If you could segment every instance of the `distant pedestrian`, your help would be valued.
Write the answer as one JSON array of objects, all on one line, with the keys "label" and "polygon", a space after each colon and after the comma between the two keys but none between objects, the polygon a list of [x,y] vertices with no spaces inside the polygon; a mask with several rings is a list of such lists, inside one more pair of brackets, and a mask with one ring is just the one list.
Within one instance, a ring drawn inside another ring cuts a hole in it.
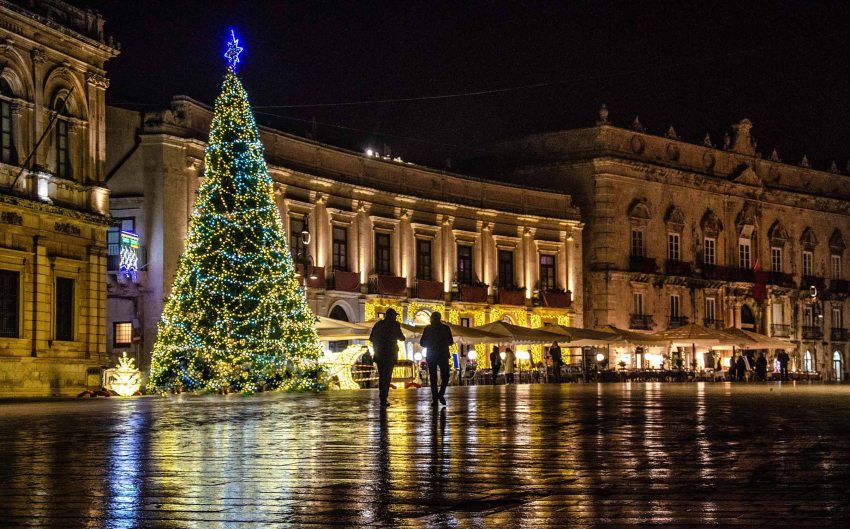
[{"label": "distant pedestrian", "polygon": [[[441,314],[434,311],[431,315],[431,324],[424,329],[420,343],[426,350],[426,357],[428,365],[431,390],[432,394],[432,404],[436,405],[438,401],[441,405],[446,406],[445,393],[449,378],[449,347],[454,344],[451,329],[441,322]],[[441,377],[440,389],[437,391],[437,379],[438,369]]]},{"label": "distant pedestrian", "polygon": [[729,381],[736,381],[737,377],[737,367],[734,355],[730,359],[729,369],[728,371]]},{"label": "distant pedestrian", "polygon": [[742,353],[738,358],[736,364],[736,375],[738,381],[744,381],[747,373],[747,368],[746,361]]},{"label": "distant pedestrian", "polygon": [[784,381],[788,380],[788,369],[789,357],[788,353],[784,350],[780,350],[777,356],[777,359],[779,363],[780,376],[780,380]]},{"label": "distant pedestrian", "polygon": [[383,319],[376,322],[371,331],[369,339],[372,343],[374,354],[374,359],[378,366],[379,382],[379,390],[380,406],[385,407],[389,406],[388,395],[394,367],[398,359],[398,341],[405,341],[397,317],[397,312],[391,308],[386,311]]},{"label": "distant pedestrian", "polygon": [[762,351],[756,361],[756,376],[759,381],[766,381],[767,377],[767,360]]},{"label": "distant pedestrian", "polygon": [[549,349],[549,355],[552,361],[552,367],[554,379],[556,383],[561,383],[561,366],[563,365],[562,358],[562,351],[557,342],[553,342],[552,346]]},{"label": "distant pedestrian", "polygon": [[505,374],[505,378],[506,384],[514,384],[514,374],[516,359],[515,355],[511,348],[507,346],[505,353],[505,360],[504,364]]},{"label": "distant pedestrian", "polygon": [[502,365],[501,357],[498,345],[494,345],[490,354],[490,360],[492,372],[492,381],[493,385],[496,385],[498,376]]}]

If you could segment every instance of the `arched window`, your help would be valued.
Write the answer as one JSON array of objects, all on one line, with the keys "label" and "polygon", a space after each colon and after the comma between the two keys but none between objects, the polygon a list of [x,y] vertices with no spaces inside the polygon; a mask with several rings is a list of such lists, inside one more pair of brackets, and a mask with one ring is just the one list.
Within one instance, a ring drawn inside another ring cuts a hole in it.
[{"label": "arched window", "polygon": [[71,169],[71,147],[69,143],[69,123],[65,105],[64,98],[56,101],[55,110],[60,113],[55,126],[55,132],[56,176],[67,179],[72,178]]},{"label": "arched window", "polygon": [[804,363],[803,368],[804,372],[808,373],[813,371],[813,358],[812,353],[807,349],[804,354]]},{"label": "arched window", "polygon": [[843,371],[842,366],[842,362],[841,353],[838,351],[834,351],[833,356],[833,364],[834,378],[837,382],[842,380],[842,373]]},{"label": "arched window", "polygon": [[[329,314],[329,318],[335,320],[349,322],[348,315],[340,305],[335,305]],[[343,351],[349,346],[350,342],[346,340],[341,340],[339,341],[333,341],[329,342],[329,350],[335,353]]]},{"label": "arched window", "polygon": [[9,100],[14,97],[14,93],[8,83],[5,79],[0,78],[0,162],[11,164],[17,163],[16,156],[16,150],[14,146],[15,139],[14,135],[12,117],[12,102]]}]

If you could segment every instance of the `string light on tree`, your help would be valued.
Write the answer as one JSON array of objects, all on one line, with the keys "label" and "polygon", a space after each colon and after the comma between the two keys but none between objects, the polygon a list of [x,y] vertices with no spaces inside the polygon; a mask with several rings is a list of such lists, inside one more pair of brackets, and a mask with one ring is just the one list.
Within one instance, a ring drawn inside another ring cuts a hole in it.
[{"label": "string light on tree", "polygon": [[321,353],[313,314],[299,285],[274,197],[273,185],[266,166],[258,129],[245,90],[234,72],[241,49],[232,30],[227,54],[228,66],[221,92],[217,99],[205,157],[205,179],[199,190],[182,257],[159,326],[158,340],[154,347],[149,386],[158,391],[204,390],[218,392],[262,390],[266,389],[315,390],[324,388],[322,371],[318,363]]}]

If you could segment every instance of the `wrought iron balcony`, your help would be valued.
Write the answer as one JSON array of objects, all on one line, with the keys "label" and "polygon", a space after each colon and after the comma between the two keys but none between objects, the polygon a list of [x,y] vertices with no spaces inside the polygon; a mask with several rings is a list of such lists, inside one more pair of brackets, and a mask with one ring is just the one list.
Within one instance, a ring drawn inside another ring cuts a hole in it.
[{"label": "wrought iron balcony", "polygon": [[803,326],[802,328],[803,340],[821,340],[823,337],[823,332],[821,328],[817,326]]},{"label": "wrought iron balcony", "polygon": [[402,277],[378,274],[369,275],[368,282],[368,292],[371,294],[376,294],[396,296],[407,296],[406,279]]},{"label": "wrought iron balcony", "polygon": [[668,259],[665,264],[665,271],[667,275],[680,276],[690,276],[692,273],[692,266],[690,262],[685,262],[677,260],[670,260]]},{"label": "wrought iron balcony", "polygon": [[835,279],[831,279],[829,285],[829,290],[834,293],[841,294],[846,294],[850,293],[850,284],[847,280]]},{"label": "wrought iron balcony", "polygon": [[724,320],[720,319],[704,318],[703,325],[708,328],[718,329],[722,329],[725,327]]},{"label": "wrought iron balcony", "polygon": [[651,330],[653,324],[653,320],[652,315],[646,314],[630,314],[630,328],[640,330]]},{"label": "wrought iron balcony", "polygon": [[796,287],[796,284],[791,274],[784,273],[780,272],[767,272],[767,283],[772,285],[785,287],[790,288]]},{"label": "wrought iron balcony", "polygon": [[444,286],[442,282],[417,279],[415,291],[415,297],[422,299],[437,300],[444,300]]},{"label": "wrought iron balcony", "polygon": [[791,325],[787,324],[771,324],[771,333],[773,337],[787,338],[791,336]]},{"label": "wrought iron balcony", "polygon": [[684,316],[680,316],[676,317],[671,317],[668,321],[667,329],[674,329],[680,327],[689,323],[688,318]]},{"label": "wrought iron balcony", "polygon": [[630,255],[629,270],[633,272],[650,273],[656,273],[657,269],[655,259],[643,256]]},{"label": "wrought iron balcony", "polygon": [[811,286],[815,286],[820,293],[826,290],[826,282],[823,277],[807,275],[803,275],[800,287],[803,291],[809,290]]},{"label": "wrought iron balcony", "polygon": [[836,342],[845,342],[850,341],[850,333],[848,333],[848,329],[844,328],[831,328],[831,341]]}]

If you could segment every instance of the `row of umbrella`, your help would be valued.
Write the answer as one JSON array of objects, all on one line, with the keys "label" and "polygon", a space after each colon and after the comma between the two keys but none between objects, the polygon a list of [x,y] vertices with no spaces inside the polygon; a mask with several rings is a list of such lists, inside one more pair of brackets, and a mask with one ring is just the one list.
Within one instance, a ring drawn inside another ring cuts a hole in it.
[{"label": "row of umbrella", "polygon": [[[481,343],[548,344],[556,342],[566,347],[621,346],[651,346],[664,347],[669,346],[699,347],[715,349],[735,347],[746,349],[775,349],[791,347],[789,342],[738,328],[717,329],[691,324],[653,334],[646,334],[617,328],[609,325],[594,330],[558,325],[548,325],[543,328],[533,329],[499,321],[476,327],[468,327],[447,323],[451,329],[456,343],[469,345]],[[317,329],[320,339],[328,341],[347,340],[367,340],[374,323],[353,323],[318,317]],[[403,334],[408,340],[420,337],[426,326],[401,324]]]}]

